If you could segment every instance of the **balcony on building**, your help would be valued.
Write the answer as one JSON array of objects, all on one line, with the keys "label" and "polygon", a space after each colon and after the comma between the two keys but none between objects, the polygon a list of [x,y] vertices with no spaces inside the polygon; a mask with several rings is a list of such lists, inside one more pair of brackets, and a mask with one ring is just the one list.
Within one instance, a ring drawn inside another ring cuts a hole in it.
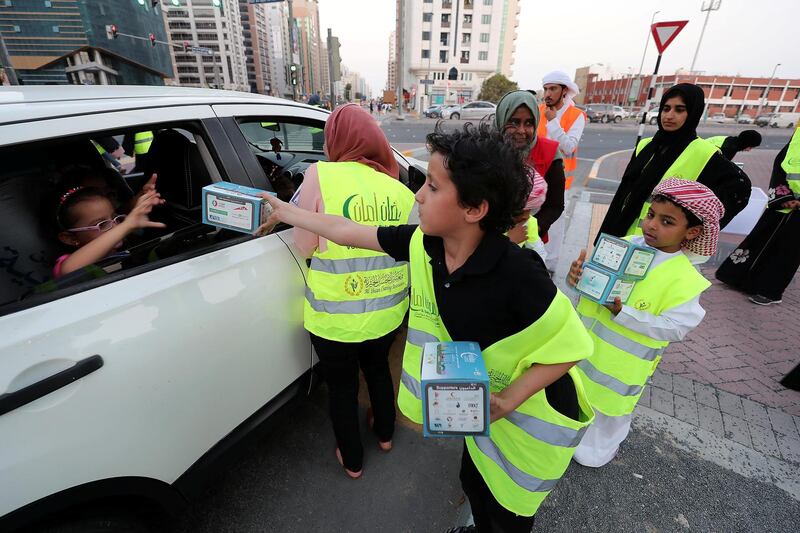
[{"label": "balcony on building", "polygon": [[471,0],[464,0],[464,9],[473,9],[473,5],[475,3]]},{"label": "balcony on building", "polygon": [[442,0],[442,8],[445,9],[451,9],[452,7],[452,1],[450,0]]},{"label": "balcony on building", "polygon": [[469,51],[462,51],[461,54],[460,63],[464,64],[465,63],[469,63]]}]

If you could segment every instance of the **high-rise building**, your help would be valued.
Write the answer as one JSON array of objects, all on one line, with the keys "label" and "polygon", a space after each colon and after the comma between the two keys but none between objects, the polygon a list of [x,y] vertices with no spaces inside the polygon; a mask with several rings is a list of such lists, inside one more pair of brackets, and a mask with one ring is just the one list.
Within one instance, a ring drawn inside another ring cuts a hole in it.
[{"label": "high-rise building", "polygon": [[324,90],[322,82],[321,57],[321,49],[318,6],[318,0],[293,0],[293,14],[299,30],[299,43],[302,71],[302,93],[307,96],[315,93],[322,94]]},{"label": "high-rise building", "polygon": [[267,49],[269,54],[272,67],[269,74],[271,90],[270,94],[291,99],[293,93],[289,78],[288,67],[293,61],[289,43],[288,20],[288,10],[285,2],[265,4],[265,8],[270,39]]},{"label": "high-rise building", "polygon": [[397,42],[396,40],[397,32],[393,31],[390,35],[389,40],[389,47],[387,81],[386,90],[396,90],[397,86]]},{"label": "high-rise building", "polygon": [[[170,54],[165,44],[164,15],[159,6],[153,7],[150,1],[94,2],[83,0],[0,0],[0,28],[11,62],[21,83],[28,85],[47,84],[127,84],[164,85],[164,79],[173,76]],[[116,24],[118,38],[108,38],[106,26]],[[156,42],[151,44],[150,33]]]},{"label": "high-rise building", "polygon": [[184,86],[205,87],[216,87],[229,90],[250,91],[247,67],[240,0],[161,0],[162,9],[167,12],[167,24],[169,40],[173,46],[171,51],[176,72],[176,77],[168,83]]},{"label": "high-rise building", "polygon": [[263,94],[271,94],[271,76],[270,72],[273,67],[269,48],[271,37],[267,20],[265,4],[252,4],[245,0],[239,0],[248,80],[251,92]]},{"label": "high-rise building", "polygon": [[446,103],[459,103],[477,99],[483,82],[497,72],[511,79],[520,9],[518,0],[397,0],[398,20],[403,25],[398,36],[398,75],[404,89],[410,93],[409,105],[423,110],[428,104]]}]

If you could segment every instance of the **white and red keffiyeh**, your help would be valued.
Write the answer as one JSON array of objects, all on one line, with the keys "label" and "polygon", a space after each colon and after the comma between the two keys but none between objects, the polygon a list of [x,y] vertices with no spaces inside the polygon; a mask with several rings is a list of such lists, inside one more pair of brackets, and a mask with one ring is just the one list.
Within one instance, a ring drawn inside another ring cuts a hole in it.
[{"label": "white and red keffiyeh", "polygon": [[719,223],[725,211],[722,203],[709,188],[699,182],[675,178],[669,178],[664,180],[654,189],[653,194],[666,196],[699,218],[702,222],[703,229],[696,238],[681,242],[681,249],[706,259],[713,255],[717,248],[720,230]]}]

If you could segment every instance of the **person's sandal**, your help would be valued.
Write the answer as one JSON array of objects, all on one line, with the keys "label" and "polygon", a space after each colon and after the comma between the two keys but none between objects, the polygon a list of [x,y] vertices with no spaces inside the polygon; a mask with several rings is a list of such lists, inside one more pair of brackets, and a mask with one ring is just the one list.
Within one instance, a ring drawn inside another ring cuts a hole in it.
[{"label": "person's sandal", "polygon": [[[378,438],[378,445],[380,450],[384,452],[388,452],[392,450],[392,440],[386,441],[382,441]],[[374,417],[373,412],[370,406],[367,411],[367,421],[369,429],[373,429],[374,423]]]},{"label": "person's sandal", "polygon": [[343,460],[339,449],[337,446],[335,453],[337,459],[339,463],[344,469],[347,475],[352,479],[358,479],[362,476],[363,472],[363,468],[360,470],[355,472],[350,470],[343,466]]}]

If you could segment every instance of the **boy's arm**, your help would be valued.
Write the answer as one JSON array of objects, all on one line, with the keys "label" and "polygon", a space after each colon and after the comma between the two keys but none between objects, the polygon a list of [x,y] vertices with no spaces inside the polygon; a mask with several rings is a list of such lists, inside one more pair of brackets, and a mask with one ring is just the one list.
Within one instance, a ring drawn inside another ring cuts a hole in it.
[{"label": "boy's arm", "polygon": [[554,364],[534,364],[503,390],[492,394],[490,400],[490,409],[491,423],[513,411],[531,396],[553,383],[565,374],[577,361]]},{"label": "boy's arm", "polygon": [[349,246],[377,251],[384,252],[378,241],[377,233],[378,227],[362,225],[339,216],[311,212],[280,200],[264,192],[261,196],[268,201],[273,210],[267,222],[258,228],[257,235],[267,234],[277,223],[281,222],[310,231],[324,238],[343,246]]},{"label": "boy's arm", "polygon": [[626,328],[656,340],[670,342],[683,340],[687,334],[697,327],[705,316],[705,310],[700,306],[699,295],[687,302],[667,310],[658,315],[635,309],[627,305],[623,305],[621,311],[613,318],[614,322]]}]

